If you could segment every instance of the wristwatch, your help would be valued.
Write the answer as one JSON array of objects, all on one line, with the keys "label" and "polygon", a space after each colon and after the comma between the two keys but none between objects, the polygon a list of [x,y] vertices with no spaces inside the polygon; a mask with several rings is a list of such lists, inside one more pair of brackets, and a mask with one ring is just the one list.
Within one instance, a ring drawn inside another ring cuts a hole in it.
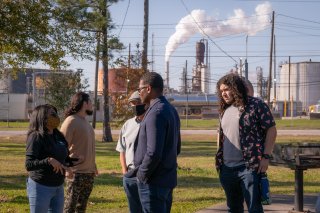
[{"label": "wristwatch", "polygon": [[262,154],[262,157],[266,159],[270,159],[271,157],[271,155],[267,154]]}]

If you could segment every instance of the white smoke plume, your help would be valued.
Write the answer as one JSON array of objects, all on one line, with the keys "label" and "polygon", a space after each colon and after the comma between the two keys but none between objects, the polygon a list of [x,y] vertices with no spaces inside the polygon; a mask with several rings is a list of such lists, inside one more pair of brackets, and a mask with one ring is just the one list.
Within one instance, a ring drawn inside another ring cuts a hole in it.
[{"label": "white smoke plume", "polygon": [[168,61],[170,56],[176,49],[180,45],[188,41],[190,37],[197,33],[206,34],[209,36],[216,37],[233,34],[247,33],[249,35],[255,35],[259,31],[263,30],[266,26],[270,25],[270,19],[269,15],[272,10],[271,5],[268,1],[264,3],[259,5],[255,8],[255,14],[251,16],[247,17],[242,9],[234,9],[234,15],[230,17],[224,21],[219,21],[213,17],[207,16],[204,10],[193,10],[190,15],[184,16],[176,26],[176,32],[170,37],[166,46],[165,61]]}]

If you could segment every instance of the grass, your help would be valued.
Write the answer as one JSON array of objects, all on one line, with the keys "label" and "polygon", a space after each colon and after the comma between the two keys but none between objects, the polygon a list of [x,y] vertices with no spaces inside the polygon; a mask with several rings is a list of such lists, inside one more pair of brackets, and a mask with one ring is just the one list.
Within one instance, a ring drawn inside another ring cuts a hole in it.
[{"label": "grass", "polygon": [[[300,119],[295,119],[281,120],[280,119],[276,120],[277,129],[320,129],[320,119],[318,120]],[[182,120],[181,118],[181,129],[217,129],[218,125],[218,119],[203,120],[201,119],[193,119],[187,120],[183,118]],[[28,128],[28,122],[9,122],[9,125],[7,122],[1,121],[0,122],[0,131],[3,130],[23,130]],[[111,128],[114,129],[121,129],[121,124],[120,126],[115,122],[111,122]],[[98,122],[96,126],[98,130],[99,129],[102,129],[102,123]]]},{"label": "grass", "polygon": [[[174,199],[172,208],[172,212],[193,212],[225,201],[225,196],[223,191],[219,184],[218,175],[214,167],[214,155],[216,151],[216,144],[214,135],[183,135],[182,140],[182,151],[178,159],[179,166],[178,173],[178,186],[174,191]],[[21,136],[17,137],[0,137],[0,212],[28,212],[28,204],[25,187],[25,181],[27,174],[24,168],[25,152],[25,138]],[[87,212],[128,212],[126,198],[122,186],[122,180],[120,172],[120,166],[118,154],[115,150],[116,143],[103,143],[97,141],[97,159],[96,159],[100,174],[96,179],[94,189],[90,197]],[[294,194],[294,171],[287,168],[271,166],[269,170],[269,176],[271,187],[271,192],[279,194]],[[312,169],[304,171],[304,194],[320,192],[320,173],[319,169]],[[279,136],[277,142],[282,143],[306,141],[311,142],[320,142],[320,136],[308,136],[308,138],[301,136],[296,137],[284,136]],[[114,135],[115,140],[118,135]]]}]

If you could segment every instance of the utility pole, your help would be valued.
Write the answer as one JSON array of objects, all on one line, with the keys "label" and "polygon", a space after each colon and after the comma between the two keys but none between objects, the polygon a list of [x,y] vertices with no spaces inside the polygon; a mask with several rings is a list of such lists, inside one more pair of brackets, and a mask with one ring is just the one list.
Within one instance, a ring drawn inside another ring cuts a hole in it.
[{"label": "utility pole", "polygon": [[188,92],[187,77],[187,61],[186,59],[185,72],[185,76],[186,90],[186,95],[187,99],[186,106],[186,127],[188,127]]},{"label": "utility pole", "polygon": [[126,84],[127,82],[126,89],[126,95],[128,98],[129,84],[130,80],[129,78],[129,74],[131,67],[131,63],[130,65],[131,61],[131,43],[129,43],[129,47],[128,60],[128,64],[126,76]]},{"label": "utility pole", "polygon": [[96,55],[96,63],[95,76],[94,93],[94,102],[93,115],[92,126],[95,130],[96,126],[96,118],[97,104],[98,104],[97,100],[97,96],[98,78],[99,65],[100,53],[100,32],[97,32],[97,38]]},{"label": "utility pole", "polygon": [[247,53],[248,39],[248,34],[246,37],[246,58],[244,64],[245,62],[244,66],[245,64],[245,79],[248,80],[248,66],[247,57]]},{"label": "utility pole", "polygon": [[290,102],[291,99],[290,97],[291,93],[290,95],[290,90],[291,84],[290,86],[291,81],[290,83],[291,79],[291,58],[289,55],[289,62],[288,77],[288,99]]},{"label": "utility pole", "polygon": [[274,10],[272,13],[272,21],[271,38],[270,50],[269,65],[269,76],[268,81],[267,98],[267,103],[269,107],[270,105],[270,94],[272,79],[272,62],[273,48],[274,28]]},{"label": "utility pole", "polygon": [[240,58],[240,65],[239,74],[242,78],[242,71],[243,67],[242,58]]},{"label": "utility pole", "polygon": [[147,57],[148,49],[148,30],[149,12],[149,0],[144,0],[144,23],[143,40],[143,44],[142,61],[142,68],[145,74],[148,71],[147,66],[148,61]]},{"label": "utility pole", "polygon": [[276,39],[274,34],[274,77],[273,75],[274,79],[274,99],[276,102],[277,98],[276,91],[276,85],[277,87],[276,83],[277,79],[276,78]]},{"label": "utility pole", "polygon": [[105,142],[111,142],[113,141],[112,137],[110,124],[109,103],[108,79],[108,27],[108,0],[105,0],[104,3],[105,3],[102,9],[101,13],[104,18],[105,22],[101,29],[102,31],[102,42],[103,46],[102,53],[103,75],[103,110],[104,114],[103,131],[103,136],[102,140]]},{"label": "utility pole", "polygon": [[152,66],[151,71],[154,72],[154,35],[152,32]]}]

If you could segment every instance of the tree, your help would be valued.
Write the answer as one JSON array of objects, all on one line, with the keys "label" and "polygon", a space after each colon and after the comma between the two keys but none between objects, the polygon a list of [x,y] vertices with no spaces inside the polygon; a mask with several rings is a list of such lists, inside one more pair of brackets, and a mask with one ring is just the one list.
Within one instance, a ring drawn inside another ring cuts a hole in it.
[{"label": "tree", "polygon": [[68,15],[61,13],[54,0],[2,0],[0,4],[0,59],[3,63],[1,68],[11,68],[15,71],[20,70],[28,64],[36,63],[40,61],[48,65],[52,68],[59,68],[67,66],[67,63],[64,59],[65,56],[70,55],[76,57],[82,57],[89,56],[90,42],[94,41],[89,33],[80,33],[79,29],[67,29],[65,22],[61,19]]},{"label": "tree", "polygon": [[77,92],[84,91],[88,86],[88,79],[82,80],[83,76],[83,70],[79,69],[75,72],[69,71],[55,71],[48,75],[48,77],[42,80],[44,81],[45,97],[46,102],[53,105],[57,108],[59,112],[63,112],[69,105],[71,97]]},{"label": "tree", "polygon": [[[133,92],[136,91],[139,85],[139,81],[144,72],[143,68],[141,68],[141,63],[142,55],[139,43],[137,43],[135,52],[132,56],[129,52],[129,57],[123,56],[117,59],[117,65],[126,69],[119,70],[118,75],[119,81],[116,83],[121,84],[121,82],[126,82],[126,94],[120,93],[116,93],[112,94],[112,99],[114,104],[113,109],[112,117],[116,120],[118,125],[122,125],[125,121],[133,116],[133,113],[128,106],[128,99]],[[130,47],[128,51],[130,52]]]},{"label": "tree", "polygon": [[122,49],[123,45],[119,41],[117,37],[113,36],[110,32],[114,27],[107,8],[112,4],[118,2],[118,0],[35,0],[2,0],[0,4],[0,61],[3,62],[3,67],[13,68],[13,70],[20,70],[28,64],[35,63],[40,61],[48,65],[52,68],[61,69],[69,64],[63,59],[68,55],[78,59],[83,58],[92,59],[95,54],[96,33],[101,33],[101,57],[103,64],[105,77],[104,92],[104,122],[103,141],[112,141],[112,137],[109,122],[108,78],[108,63],[111,63],[113,58],[113,50]]},{"label": "tree", "polygon": [[111,4],[118,2],[118,0],[84,0],[80,1],[76,0],[62,1],[64,0],[58,0],[62,13],[68,15],[64,17],[66,17],[71,27],[79,28],[84,31],[89,32],[101,33],[101,58],[103,66],[104,73],[103,78],[103,109],[104,113],[103,130],[103,141],[113,141],[111,132],[109,112],[110,112],[109,106],[108,75],[108,66],[110,61],[113,57],[111,50],[118,50],[123,49],[123,45],[119,42],[118,38],[112,35],[111,31],[114,27],[109,13],[108,8]]}]

